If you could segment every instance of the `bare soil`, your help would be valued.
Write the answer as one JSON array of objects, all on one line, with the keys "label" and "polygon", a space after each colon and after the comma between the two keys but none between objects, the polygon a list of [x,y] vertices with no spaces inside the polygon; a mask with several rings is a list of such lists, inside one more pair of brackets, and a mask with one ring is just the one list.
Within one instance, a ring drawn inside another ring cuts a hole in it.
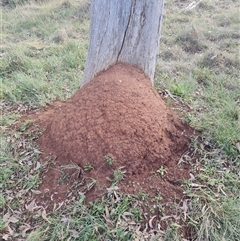
[{"label": "bare soil", "polygon": [[[181,122],[179,116],[166,106],[164,101],[155,90],[146,76],[139,69],[123,64],[118,64],[101,73],[75,93],[73,97],[64,102],[56,102],[45,110],[36,112],[33,118],[41,127],[43,131],[39,141],[42,152],[41,163],[46,165],[46,170],[42,175],[43,182],[40,187],[42,194],[38,202],[56,203],[68,199],[75,198],[83,193],[86,195],[86,201],[92,201],[106,194],[106,188],[110,187],[112,183],[108,180],[113,178],[113,171],[119,168],[125,172],[125,178],[116,184],[121,192],[133,194],[145,193],[152,199],[157,195],[161,195],[164,201],[181,200],[183,193],[181,186],[182,180],[189,179],[190,163],[180,162],[181,157],[188,148],[193,131],[188,125]],[[56,157],[53,162],[49,161],[52,156]],[[157,170],[165,170],[161,175]],[[113,163],[109,164],[106,159],[110,159]],[[93,169],[85,170],[91,165]],[[93,180],[97,180],[92,188]]]}]

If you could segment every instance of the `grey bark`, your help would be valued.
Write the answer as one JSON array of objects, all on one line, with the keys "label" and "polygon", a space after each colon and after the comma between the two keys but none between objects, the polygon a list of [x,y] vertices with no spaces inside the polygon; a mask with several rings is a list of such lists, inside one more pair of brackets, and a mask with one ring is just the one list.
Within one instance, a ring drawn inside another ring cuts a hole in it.
[{"label": "grey bark", "polygon": [[164,0],[91,0],[91,15],[90,38],[90,42],[88,52],[82,83],[83,85],[92,79],[101,71],[107,69],[118,62],[127,63],[141,69],[151,81],[153,84],[156,62],[156,58],[158,53],[159,47],[162,17],[163,5]]}]

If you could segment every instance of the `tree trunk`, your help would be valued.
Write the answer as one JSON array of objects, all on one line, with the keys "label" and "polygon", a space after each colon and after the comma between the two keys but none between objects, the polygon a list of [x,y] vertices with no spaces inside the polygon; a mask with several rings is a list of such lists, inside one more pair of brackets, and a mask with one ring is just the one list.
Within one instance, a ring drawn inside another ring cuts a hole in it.
[{"label": "tree trunk", "polygon": [[89,49],[82,82],[83,85],[92,79],[100,72],[119,62],[127,63],[141,69],[151,81],[153,84],[156,61],[156,57],[158,53],[162,18],[163,2],[165,0],[91,0],[91,16],[90,39]]}]

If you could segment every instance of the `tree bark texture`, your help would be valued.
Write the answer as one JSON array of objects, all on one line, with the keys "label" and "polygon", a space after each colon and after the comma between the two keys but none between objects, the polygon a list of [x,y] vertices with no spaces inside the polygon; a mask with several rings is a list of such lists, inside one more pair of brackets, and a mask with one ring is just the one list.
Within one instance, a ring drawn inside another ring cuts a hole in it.
[{"label": "tree bark texture", "polygon": [[92,79],[101,71],[105,70],[118,62],[127,63],[141,69],[151,81],[153,84],[156,62],[156,58],[158,53],[161,28],[163,5],[164,0],[91,0],[91,16],[90,37],[90,41],[86,63],[82,83],[83,85]]}]

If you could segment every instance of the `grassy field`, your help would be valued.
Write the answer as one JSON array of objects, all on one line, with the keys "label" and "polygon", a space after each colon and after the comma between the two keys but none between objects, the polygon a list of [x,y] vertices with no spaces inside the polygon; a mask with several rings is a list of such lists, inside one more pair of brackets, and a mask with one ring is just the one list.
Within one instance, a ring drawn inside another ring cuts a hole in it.
[{"label": "grassy field", "polygon": [[[240,31],[239,2],[234,0],[203,0],[191,9],[190,1],[167,0],[165,5],[160,52],[157,65],[155,83],[157,88],[166,99],[167,106],[178,106],[184,114],[182,119],[201,132],[198,137],[192,140],[192,149],[198,158],[192,166],[192,179],[183,183],[186,197],[182,203],[176,205],[176,213],[181,213],[179,220],[170,222],[166,230],[139,230],[139,224],[144,218],[140,203],[144,201],[144,195],[132,196],[117,193],[119,200],[114,202],[114,192],[110,192],[108,199],[104,198],[100,201],[86,206],[82,197],[64,208],[56,207],[52,213],[47,213],[44,207],[38,207],[33,198],[33,194],[37,195],[41,172],[45,167],[40,165],[39,160],[40,153],[36,141],[41,131],[30,119],[20,123],[20,117],[28,111],[42,107],[57,99],[66,100],[79,88],[87,52],[89,28],[89,5],[87,0],[44,1],[24,0],[10,0],[2,7],[1,30],[0,70],[1,85],[0,100],[1,114],[0,185],[0,237],[4,240],[54,240],[145,240],[184,241],[181,231],[183,226],[187,226],[192,236],[191,240],[202,241],[240,241],[240,90],[240,59],[239,47]],[[190,162],[193,156],[187,156]]]}]

